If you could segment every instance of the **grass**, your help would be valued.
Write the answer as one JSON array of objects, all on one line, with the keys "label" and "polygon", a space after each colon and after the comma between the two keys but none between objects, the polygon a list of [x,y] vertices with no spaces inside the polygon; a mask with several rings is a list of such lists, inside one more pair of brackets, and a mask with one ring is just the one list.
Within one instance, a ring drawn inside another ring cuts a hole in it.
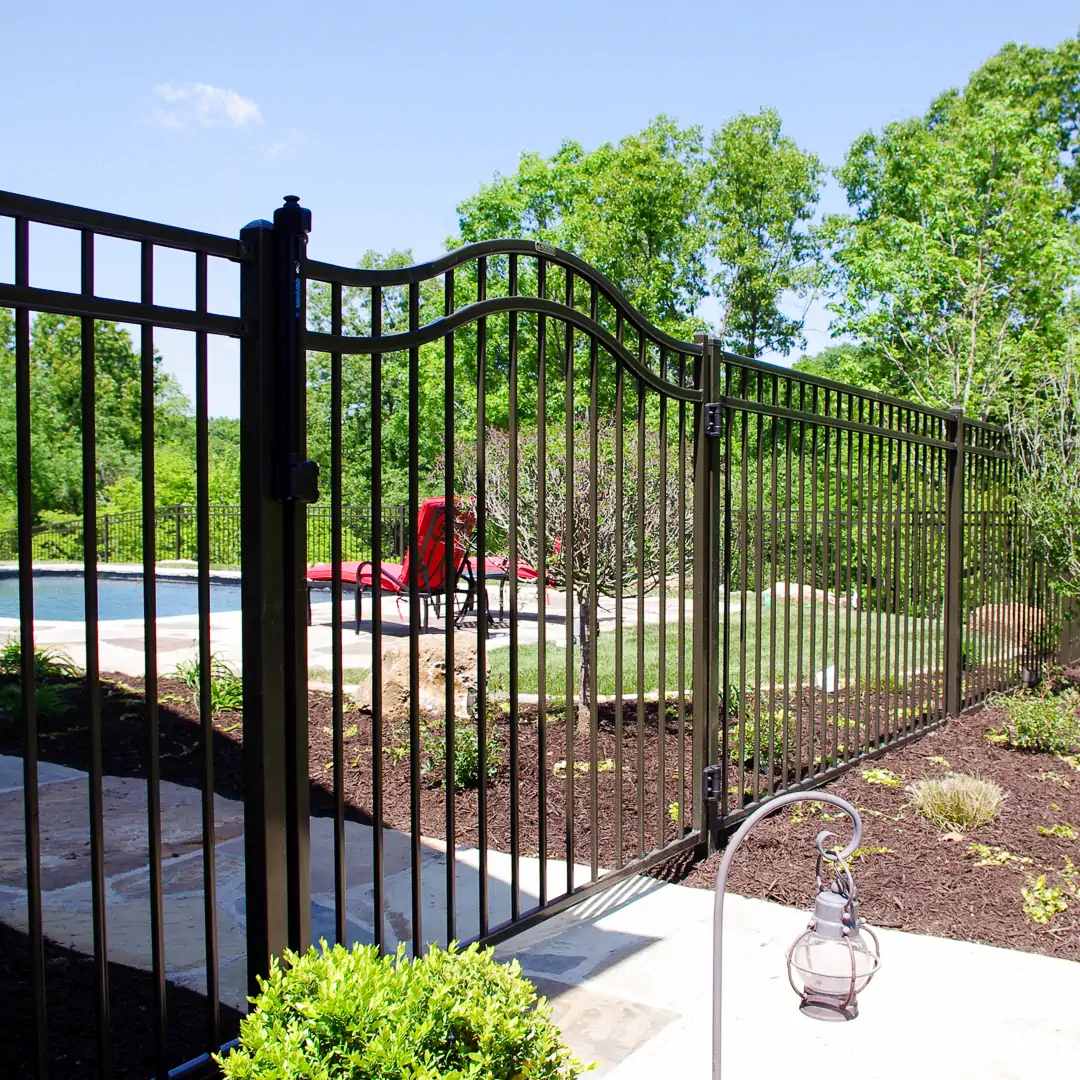
[{"label": "grass", "polygon": [[957,832],[966,832],[991,823],[996,817],[1004,800],[1004,794],[1000,786],[994,782],[977,776],[962,774],[953,774],[943,778],[921,779],[908,786],[908,792],[917,811],[938,827]]},{"label": "grass", "polygon": [[[896,670],[908,671],[940,662],[941,641],[930,642],[934,627],[930,620],[882,616],[879,637],[876,612],[851,612],[840,610],[839,650],[836,635],[836,612],[817,610],[812,621],[809,607],[792,606],[789,619],[783,606],[763,609],[760,622],[753,606],[730,616],[729,681],[738,687],[796,682],[800,640],[802,636],[802,681],[808,681],[826,666],[849,667],[853,677],[857,652],[865,681],[869,654],[875,679],[895,690]],[[612,631],[599,634],[597,645],[597,693],[603,696],[615,695],[616,636]],[[660,629],[658,624],[643,625],[643,693],[656,694],[659,685]],[[550,700],[560,700],[565,693],[567,657],[566,649],[549,641],[546,649],[547,691]],[[637,694],[638,627],[624,631],[622,649],[622,692],[627,695]],[[664,690],[672,694],[679,690],[679,623],[671,622],[666,625]],[[519,691],[523,693],[539,693],[536,643],[518,648]],[[509,649],[489,649],[492,689],[509,691]],[[685,677],[688,692],[692,673],[692,628],[687,621],[685,644]],[[575,645],[573,667],[575,687],[581,650]],[[754,655],[760,639],[762,647],[760,677]],[[785,631],[787,636],[787,675],[784,669]],[[827,655],[821,642],[827,628]],[[814,637],[814,655],[810,655],[811,629]],[[890,624],[886,640],[885,621]]]},{"label": "grass", "polygon": [[[210,658],[209,681],[211,709],[214,714],[229,711],[241,711],[243,707],[243,680],[230,665],[215,654]],[[199,659],[195,658],[189,661],[182,661],[175,666],[174,676],[182,680],[193,692],[193,698],[197,703],[201,685],[201,671]]]},{"label": "grass", "polygon": [[[345,667],[342,673],[344,685],[358,684],[366,679],[370,674],[370,669],[365,667]],[[332,682],[332,672],[328,669],[320,667],[311,667],[308,673],[308,677],[311,682],[328,684]]]}]

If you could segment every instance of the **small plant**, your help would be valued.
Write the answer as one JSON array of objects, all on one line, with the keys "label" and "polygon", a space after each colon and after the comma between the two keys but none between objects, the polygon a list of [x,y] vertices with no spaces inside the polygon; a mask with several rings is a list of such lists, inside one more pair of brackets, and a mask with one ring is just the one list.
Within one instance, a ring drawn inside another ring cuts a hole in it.
[{"label": "small plant", "polygon": [[[767,713],[756,718],[754,712],[748,712],[744,717],[743,742],[740,756],[739,729],[736,723],[728,733],[728,755],[732,764],[738,765],[741,760],[745,765],[753,766],[756,748],[761,769],[767,772],[770,762],[770,733],[771,739],[772,760],[776,771],[784,774],[785,724],[784,713],[778,710],[771,718]],[[787,724],[789,749],[792,737],[792,725],[789,720]]]},{"label": "small plant", "polygon": [[957,832],[970,831],[990,823],[997,816],[1005,796],[1000,786],[992,781],[966,774],[953,774],[943,778],[921,779],[909,785],[907,790],[917,811],[938,827]]},{"label": "small plant", "polygon": [[[35,703],[36,716],[39,720],[48,721],[59,717],[71,711],[72,706],[68,699],[68,687],[61,683],[45,682],[36,686]],[[23,691],[20,683],[8,683],[0,686],[0,720],[10,723],[17,722],[21,712]]]},{"label": "small plant", "polygon": [[994,867],[1007,865],[1014,863],[1021,865],[1031,865],[1034,861],[1028,857],[1015,855],[1002,847],[971,843],[968,848],[968,853],[977,857],[976,866],[985,867]]},{"label": "small plant", "polygon": [[679,824],[681,815],[681,807],[679,801],[672,801],[668,807],[668,816],[671,821],[677,825]]},{"label": "small plant", "polygon": [[930,763],[945,768],[951,768],[951,766],[947,759],[942,756],[932,755],[934,756],[928,756],[924,759]]},{"label": "small plant", "polygon": [[822,811],[824,804],[819,801],[811,801],[809,802],[800,802],[795,804],[792,809],[792,822],[798,824],[807,818]]},{"label": "small plant", "polygon": [[851,854],[851,862],[871,856],[891,853],[891,849],[885,846],[878,846],[876,847],[859,847]]},{"label": "small plant", "polygon": [[1041,835],[1074,841],[1078,838],[1077,830],[1071,825],[1067,823],[1061,823],[1048,827],[1042,826],[1038,826],[1038,831]]},{"label": "small plant", "polygon": [[[34,652],[34,668],[36,681],[40,682],[51,679],[63,679],[67,680],[80,678],[82,674],[67,655],[58,650],[47,648],[36,648]],[[22,651],[19,639],[11,637],[0,648],[0,675],[20,677],[22,673]]]},{"label": "small plant", "polygon": [[816,765],[832,766],[842,759],[845,752],[845,744],[841,743],[837,743],[833,751],[828,751],[822,754],[816,755],[814,761]]},{"label": "small plant", "polygon": [[528,1078],[532,1080],[573,1080],[583,1074],[581,1065],[565,1045],[546,1004],[515,962],[497,964],[492,950],[471,946],[463,952],[430,948],[421,958],[409,959],[402,945],[395,956],[382,956],[374,946],[328,947],[325,942],[301,955],[286,950],[281,961],[273,963],[248,1014],[241,1020],[239,1044],[228,1056],[215,1056],[226,1080],[295,1080],[302,1077],[342,1080],[408,1077],[427,1080],[464,1080],[468,1077]]},{"label": "small plant", "polygon": [[[216,654],[210,657],[209,680],[212,714],[229,711],[241,711],[243,707],[243,680],[230,665]],[[198,657],[188,661],[181,661],[176,665],[173,674],[187,685],[193,692],[193,699],[197,705],[201,686],[201,666]]]},{"label": "small plant", "polygon": [[891,787],[900,787],[903,783],[903,778],[886,768],[874,768],[867,770],[862,770],[862,777],[867,783]]},{"label": "small plant", "polygon": [[1064,889],[1046,885],[1046,875],[1039,875],[1029,886],[1021,890],[1024,901],[1023,912],[1035,923],[1045,925],[1051,922],[1055,917],[1068,909],[1069,905]]},{"label": "small plant", "polygon": [[1005,742],[1016,750],[1068,754],[1080,749],[1080,723],[1077,718],[1077,710],[1080,705],[1080,693],[1070,689],[1058,695],[1046,693],[1023,692],[997,698],[994,702],[1005,707],[1008,718],[1005,728],[993,733],[992,741]]},{"label": "small plant", "polygon": [[[597,774],[614,771],[615,763],[613,759],[607,758],[598,761],[596,767]],[[553,763],[552,770],[555,778],[564,778],[566,774],[567,763],[564,758]],[[588,775],[592,770],[590,763],[586,761],[574,761],[574,772],[579,775]]]},{"label": "small plant", "polygon": [[[454,727],[454,788],[459,789],[477,788],[480,784],[480,750],[477,728],[473,720],[458,719]],[[429,725],[422,728],[422,745],[425,757],[421,770],[425,774],[437,772],[442,774],[444,787],[446,782],[446,759],[445,728],[440,725]],[[486,762],[487,778],[492,778],[497,775],[503,763],[503,748],[494,731],[489,728],[487,733]]]}]

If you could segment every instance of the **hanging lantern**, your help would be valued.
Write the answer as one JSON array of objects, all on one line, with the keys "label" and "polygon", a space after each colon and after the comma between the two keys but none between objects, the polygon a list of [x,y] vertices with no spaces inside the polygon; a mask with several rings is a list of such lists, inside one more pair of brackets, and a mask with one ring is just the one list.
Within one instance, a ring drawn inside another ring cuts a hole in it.
[{"label": "hanging lantern", "polygon": [[800,1010],[813,1018],[834,1021],[849,1020],[858,1015],[857,996],[868,984],[880,965],[879,943],[873,932],[858,915],[854,883],[849,869],[837,859],[831,859],[836,869],[835,881],[827,888],[821,884],[819,857],[818,891],[808,928],[793,943],[787,954],[789,982],[802,999]]}]

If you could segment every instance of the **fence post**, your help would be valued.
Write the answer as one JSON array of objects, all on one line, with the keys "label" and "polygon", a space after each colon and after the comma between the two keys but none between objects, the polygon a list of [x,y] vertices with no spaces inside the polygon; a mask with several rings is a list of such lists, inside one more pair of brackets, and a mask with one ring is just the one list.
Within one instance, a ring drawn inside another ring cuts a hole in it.
[{"label": "fence post", "polygon": [[703,399],[695,407],[694,434],[694,503],[692,589],[692,696],[693,741],[692,746],[692,773],[700,787],[694,807],[693,828],[701,833],[704,850],[712,850],[717,834],[719,807],[709,790],[710,767],[717,763],[716,742],[716,668],[717,652],[716,627],[717,575],[719,556],[717,545],[716,492],[717,480],[716,457],[720,442],[708,433],[708,403],[715,402],[719,394],[715,342],[703,334],[695,334],[695,341],[703,346],[696,385],[702,389]]},{"label": "fence post", "polygon": [[956,407],[949,410],[951,418],[947,421],[949,440],[955,445],[946,452],[946,546],[944,692],[946,715],[959,715],[962,707],[963,591],[964,556],[963,544],[964,514],[964,417],[962,408]]},{"label": "fence post", "polygon": [[306,681],[306,620],[297,616],[304,603],[305,516],[300,501],[306,464],[294,455],[303,447],[301,423],[304,413],[302,352],[303,302],[299,279],[307,214],[292,199],[273,223],[256,220],[241,230],[241,473],[242,621],[244,722],[246,911],[249,993],[257,993],[257,976],[267,973],[271,959],[287,946],[303,950],[310,939],[310,901]]}]

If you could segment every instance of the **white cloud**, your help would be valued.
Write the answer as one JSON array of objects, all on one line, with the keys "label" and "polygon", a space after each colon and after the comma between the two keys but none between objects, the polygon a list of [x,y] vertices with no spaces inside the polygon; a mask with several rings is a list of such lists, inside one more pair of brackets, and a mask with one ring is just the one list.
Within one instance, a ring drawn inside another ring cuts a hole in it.
[{"label": "white cloud", "polygon": [[281,138],[263,146],[264,153],[271,159],[276,159],[290,153],[297,148],[308,147],[312,145],[312,140],[302,132],[294,128],[289,128]]},{"label": "white cloud", "polygon": [[258,105],[253,99],[245,97],[234,90],[196,82],[183,83],[167,82],[153,87],[153,95],[168,107],[155,106],[152,114],[155,122],[163,127],[183,128],[193,123],[203,127],[223,126],[238,127],[263,121]]}]

